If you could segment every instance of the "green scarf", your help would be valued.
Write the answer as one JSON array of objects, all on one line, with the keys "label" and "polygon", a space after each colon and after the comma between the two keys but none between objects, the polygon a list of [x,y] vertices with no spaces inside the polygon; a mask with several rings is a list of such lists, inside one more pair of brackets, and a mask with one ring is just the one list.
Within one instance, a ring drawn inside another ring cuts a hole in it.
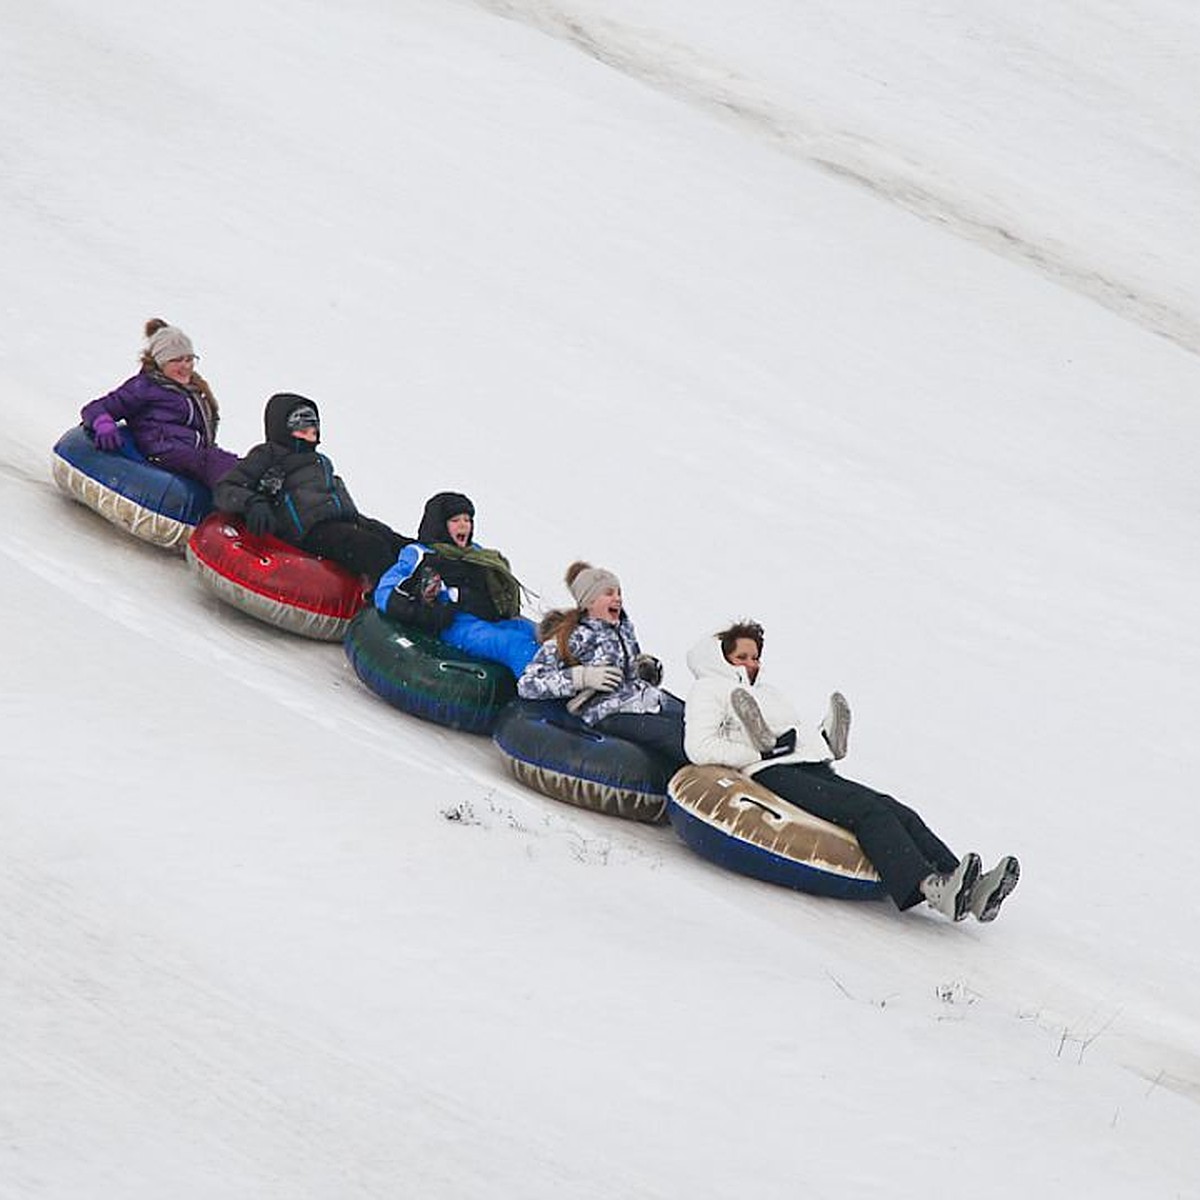
[{"label": "green scarf", "polygon": [[520,614],[522,586],[513,574],[508,561],[500,551],[473,546],[463,548],[453,544],[437,543],[430,548],[438,555],[448,559],[465,561],[484,568],[488,594],[501,619],[513,618]]}]

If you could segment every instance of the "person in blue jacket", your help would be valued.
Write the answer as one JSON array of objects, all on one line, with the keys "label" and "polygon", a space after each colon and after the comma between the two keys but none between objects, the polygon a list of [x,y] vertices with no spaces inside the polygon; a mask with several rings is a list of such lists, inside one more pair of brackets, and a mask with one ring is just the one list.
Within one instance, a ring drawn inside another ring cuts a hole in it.
[{"label": "person in blue jacket", "polygon": [[441,491],[427,500],[415,542],[405,546],[394,564],[382,574],[373,596],[377,609],[391,618],[424,631],[465,652],[506,666],[518,677],[538,649],[535,624],[520,614],[522,589],[503,554],[474,543],[475,506],[465,494]]}]

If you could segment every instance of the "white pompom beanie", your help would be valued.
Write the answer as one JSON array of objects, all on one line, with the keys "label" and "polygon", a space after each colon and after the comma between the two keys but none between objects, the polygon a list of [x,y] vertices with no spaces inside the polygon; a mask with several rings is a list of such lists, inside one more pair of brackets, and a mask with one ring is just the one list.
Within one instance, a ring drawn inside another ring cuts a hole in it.
[{"label": "white pompom beanie", "polygon": [[608,588],[621,589],[618,577],[610,571],[589,566],[578,572],[570,584],[570,590],[580,609],[587,609],[595,599]]},{"label": "white pompom beanie", "polygon": [[171,360],[195,354],[193,343],[183,331],[176,327],[168,325],[159,329],[148,338],[147,351],[160,367]]}]

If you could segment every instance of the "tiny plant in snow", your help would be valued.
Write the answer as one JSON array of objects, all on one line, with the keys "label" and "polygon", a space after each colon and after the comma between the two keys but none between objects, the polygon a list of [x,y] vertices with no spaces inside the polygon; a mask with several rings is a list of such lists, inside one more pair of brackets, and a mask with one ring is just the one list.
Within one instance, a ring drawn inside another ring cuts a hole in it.
[{"label": "tiny plant in snow", "polygon": [[488,804],[489,811],[500,818],[512,830],[523,833],[529,832],[528,827],[522,823],[513,810],[509,806],[496,802],[494,790],[488,792],[485,798]]},{"label": "tiny plant in snow", "polygon": [[1076,1034],[1068,1027],[1064,1027],[1060,1035],[1056,1057],[1062,1057],[1068,1042],[1078,1045],[1077,1063],[1081,1064],[1086,1051],[1115,1021],[1120,1014],[1120,1010],[1116,1010],[1111,1017],[1092,1033],[1082,1035]]},{"label": "tiny plant in snow", "polygon": [[474,806],[470,800],[464,800],[452,806],[440,810],[440,814],[445,820],[466,825],[481,825],[482,822],[476,813]]},{"label": "tiny plant in snow", "polygon": [[570,841],[569,846],[572,857],[581,863],[597,862],[602,865],[608,864],[613,845],[607,839],[599,840],[588,837],[572,830],[569,834]]},{"label": "tiny plant in snow", "polygon": [[936,995],[943,1003],[952,1005],[961,1004],[971,1005],[977,1002],[980,996],[966,985],[963,980],[956,980],[951,982],[939,984],[936,990]]},{"label": "tiny plant in snow", "polygon": [[879,999],[862,999],[853,994],[832,972],[826,970],[826,975],[846,998],[856,1003],[862,1003],[882,1009],[886,1008],[889,1000],[894,998],[898,993],[894,993]]}]

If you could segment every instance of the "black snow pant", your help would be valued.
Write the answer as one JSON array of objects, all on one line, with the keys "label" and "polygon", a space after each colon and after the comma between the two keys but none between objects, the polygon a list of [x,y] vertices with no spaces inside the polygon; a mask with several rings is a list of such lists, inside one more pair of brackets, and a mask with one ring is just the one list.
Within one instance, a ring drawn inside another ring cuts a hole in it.
[{"label": "black snow pant", "polygon": [[381,574],[395,563],[401,550],[413,540],[399,534],[382,522],[359,514],[349,519],[332,519],[320,522],[310,530],[299,543],[301,548],[311,553],[334,560],[353,573],[367,577],[372,587],[376,585]]},{"label": "black snow pant", "polygon": [[663,692],[661,710],[656,713],[613,713],[596,722],[596,727],[603,732],[641,745],[655,756],[671,774],[688,762],[683,746],[684,730],[683,715],[684,705],[676,696]]},{"label": "black snow pant", "polygon": [[891,797],[836,774],[827,763],[815,764],[784,764],[755,771],[754,779],[801,809],[852,832],[878,873],[888,893],[902,911],[922,901],[920,883],[932,873],[952,872],[960,861],[914,811]]}]

